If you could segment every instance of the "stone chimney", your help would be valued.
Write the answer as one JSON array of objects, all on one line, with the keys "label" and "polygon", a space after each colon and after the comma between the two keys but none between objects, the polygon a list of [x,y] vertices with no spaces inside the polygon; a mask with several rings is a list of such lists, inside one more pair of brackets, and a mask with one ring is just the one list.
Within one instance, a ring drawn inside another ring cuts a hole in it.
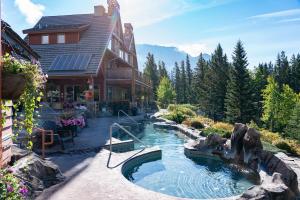
[{"label": "stone chimney", "polygon": [[96,6],[94,6],[94,15],[97,16],[104,16],[105,14],[105,10],[104,6],[100,5]]},{"label": "stone chimney", "polygon": [[117,0],[107,0],[108,8],[108,15],[111,16],[112,16],[115,11],[120,12],[120,6]]},{"label": "stone chimney", "polygon": [[125,36],[131,36],[133,33],[133,27],[131,23],[126,23],[124,24],[125,32]]}]

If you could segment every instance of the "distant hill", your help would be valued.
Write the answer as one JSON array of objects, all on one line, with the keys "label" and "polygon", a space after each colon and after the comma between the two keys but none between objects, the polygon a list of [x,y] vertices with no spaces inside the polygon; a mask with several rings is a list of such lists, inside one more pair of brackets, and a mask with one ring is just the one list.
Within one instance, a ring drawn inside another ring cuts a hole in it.
[{"label": "distant hill", "polygon": [[[177,60],[178,63],[186,59],[187,52],[180,51],[175,47],[169,47],[156,45],[142,44],[137,44],[136,47],[138,57],[139,69],[142,70],[144,69],[144,66],[148,52],[152,53],[155,57],[155,61],[157,62],[160,60],[165,61],[168,72],[171,72],[174,66],[174,64]],[[190,56],[190,62],[193,69],[195,67],[198,60],[198,57],[194,57]],[[203,54],[205,60],[209,60],[211,56],[207,54]]]}]

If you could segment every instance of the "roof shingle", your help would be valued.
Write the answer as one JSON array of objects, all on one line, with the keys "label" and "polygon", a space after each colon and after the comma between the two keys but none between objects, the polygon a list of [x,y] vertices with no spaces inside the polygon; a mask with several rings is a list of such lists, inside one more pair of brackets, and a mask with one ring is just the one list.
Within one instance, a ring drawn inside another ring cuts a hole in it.
[{"label": "roof shingle", "polygon": [[40,61],[43,69],[49,76],[58,75],[65,75],[67,76],[78,75],[79,72],[73,71],[63,72],[48,71],[51,65],[57,56],[67,54],[87,54],[91,55],[91,59],[85,71],[81,72],[80,75],[95,75],[98,71],[100,64],[102,58],[105,52],[114,24],[112,17],[107,15],[101,16],[96,16],[93,14],[83,14],[79,15],[50,16],[48,16],[41,18],[34,28],[40,27],[55,26],[66,26],[82,24],[88,24],[90,25],[88,29],[81,33],[79,43],[71,44],[59,44],[37,45],[30,45],[41,57]]}]

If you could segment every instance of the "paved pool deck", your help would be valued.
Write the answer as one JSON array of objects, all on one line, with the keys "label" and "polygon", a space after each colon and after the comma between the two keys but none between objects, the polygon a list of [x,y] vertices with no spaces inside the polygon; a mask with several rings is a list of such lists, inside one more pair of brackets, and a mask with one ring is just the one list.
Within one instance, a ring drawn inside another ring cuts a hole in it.
[{"label": "paved pool deck", "polygon": [[[111,124],[118,121],[118,119],[114,117],[108,117],[106,118],[97,118],[89,120],[89,127],[81,131],[75,141],[75,146],[69,146],[70,149],[63,153],[50,155],[47,159],[52,161],[59,166],[66,179],[65,181],[60,184],[51,187],[42,192],[37,198],[37,200],[121,200],[182,200],[185,198],[178,198],[147,190],[132,183],[125,178],[121,172],[121,165],[114,168],[108,168],[107,163],[109,156],[109,151],[101,147],[109,141],[109,128]],[[158,151],[158,147],[151,147],[153,148],[148,148],[142,152],[134,151],[123,153],[113,153],[110,162],[110,166],[114,166],[117,165],[130,157],[135,157]],[[137,120],[143,120],[145,116],[141,115],[134,118]],[[299,160],[294,161],[288,160],[293,163],[300,166]],[[224,198],[229,200],[238,199],[235,197],[230,198]],[[300,170],[299,172],[298,177],[300,177]]]}]

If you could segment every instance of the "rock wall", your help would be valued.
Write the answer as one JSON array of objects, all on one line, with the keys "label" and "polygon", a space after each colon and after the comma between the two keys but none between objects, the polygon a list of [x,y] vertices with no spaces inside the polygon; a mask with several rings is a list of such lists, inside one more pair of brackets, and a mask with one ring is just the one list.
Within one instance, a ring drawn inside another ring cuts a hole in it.
[{"label": "rock wall", "polygon": [[248,199],[255,200],[261,199],[266,200],[294,200],[299,194],[297,175],[284,161],[277,157],[272,153],[264,150],[260,138],[260,133],[255,129],[247,127],[246,125],[236,123],[231,138],[228,142],[216,134],[212,134],[204,140],[200,140],[195,144],[191,146],[195,149],[189,152],[198,151],[204,154],[218,155],[222,159],[228,162],[236,164],[242,167],[246,166],[247,167],[258,174],[263,171],[267,174],[261,179],[261,184],[249,188],[240,198],[240,200],[244,200]]}]

